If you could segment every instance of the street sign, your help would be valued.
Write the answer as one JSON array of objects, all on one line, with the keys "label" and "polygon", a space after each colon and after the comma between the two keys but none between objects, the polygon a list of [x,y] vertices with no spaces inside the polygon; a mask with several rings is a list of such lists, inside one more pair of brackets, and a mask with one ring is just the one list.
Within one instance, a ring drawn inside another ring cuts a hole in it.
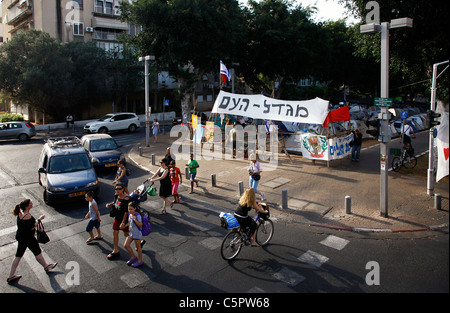
[{"label": "street sign", "polygon": [[406,111],[402,111],[401,115],[399,116],[403,119],[405,119],[409,116],[408,115]]},{"label": "street sign", "polygon": [[169,106],[169,99],[164,99],[163,104],[166,108],[167,107]]},{"label": "street sign", "polygon": [[374,104],[375,106],[386,107],[392,107],[393,101],[393,99],[391,98],[375,98],[374,100]]}]

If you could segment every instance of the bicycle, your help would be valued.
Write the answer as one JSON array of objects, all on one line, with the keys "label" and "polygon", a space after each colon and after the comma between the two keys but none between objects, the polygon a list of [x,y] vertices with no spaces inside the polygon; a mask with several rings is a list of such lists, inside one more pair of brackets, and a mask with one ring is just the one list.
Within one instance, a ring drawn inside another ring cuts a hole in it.
[{"label": "bicycle", "polygon": [[[235,226],[226,234],[222,242],[221,247],[221,255],[223,259],[228,261],[233,259],[237,257],[241,250],[244,244],[247,246],[251,244],[251,237],[250,230],[247,226],[245,230],[240,226]],[[256,234],[256,241],[260,246],[264,246],[268,244],[273,237],[274,229],[274,225],[270,218],[270,212],[265,214],[258,212],[258,214],[255,218],[255,222],[257,223]],[[265,209],[269,211],[268,207],[264,204],[262,204]]]},{"label": "bicycle", "polygon": [[417,164],[417,158],[413,155],[413,151],[411,154],[407,149],[402,148],[400,157],[394,157],[392,161],[392,168],[396,173],[400,170],[402,166],[406,168],[414,168]]}]

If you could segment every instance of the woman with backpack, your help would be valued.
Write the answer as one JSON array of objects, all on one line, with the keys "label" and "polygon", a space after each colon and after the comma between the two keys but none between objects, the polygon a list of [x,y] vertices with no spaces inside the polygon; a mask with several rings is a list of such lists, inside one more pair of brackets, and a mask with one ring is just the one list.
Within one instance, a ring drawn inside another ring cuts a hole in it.
[{"label": "woman with backpack", "polygon": [[[124,226],[129,228],[129,236],[125,239],[124,247],[130,255],[130,259],[127,261],[127,265],[131,266],[135,268],[140,266],[143,264],[142,257],[142,250],[141,241],[143,236],[142,231],[143,221],[142,216],[139,212],[139,208],[137,204],[131,201],[128,205],[128,223]],[[136,257],[130,244],[134,241],[138,255],[138,257]]]}]

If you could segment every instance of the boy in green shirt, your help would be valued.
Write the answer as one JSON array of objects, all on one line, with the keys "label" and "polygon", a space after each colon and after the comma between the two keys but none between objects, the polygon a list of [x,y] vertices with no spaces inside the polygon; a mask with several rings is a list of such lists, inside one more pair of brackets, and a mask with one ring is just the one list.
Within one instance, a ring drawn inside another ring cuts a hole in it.
[{"label": "boy in green shirt", "polygon": [[190,179],[191,185],[191,189],[190,193],[193,193],[193,187],[195,181],[197,188],[198,186],[198,179],[196,179],[197,169],[199,166],[198,162],[192,158],[195,156],[191,153],[190,156],[190,162],[185,165],[189,167]]}]

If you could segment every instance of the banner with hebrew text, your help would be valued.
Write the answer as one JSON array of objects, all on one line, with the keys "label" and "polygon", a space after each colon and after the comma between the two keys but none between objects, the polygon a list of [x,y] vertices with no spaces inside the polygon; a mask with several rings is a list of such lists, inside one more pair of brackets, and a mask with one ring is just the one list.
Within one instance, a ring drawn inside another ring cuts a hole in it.
[{"label": "banner with hebrew text", "polygon": [[212,113],[227,114],[250,117],[254,119],[272,120],[290,122],[316,124],[323,124],[328,114],[328,110],[329,102],[325,100],[318,98],[302,101],[290,101],[270,98],[262,95],[255,95],[237,94],[220,91],[213,108]]}]

